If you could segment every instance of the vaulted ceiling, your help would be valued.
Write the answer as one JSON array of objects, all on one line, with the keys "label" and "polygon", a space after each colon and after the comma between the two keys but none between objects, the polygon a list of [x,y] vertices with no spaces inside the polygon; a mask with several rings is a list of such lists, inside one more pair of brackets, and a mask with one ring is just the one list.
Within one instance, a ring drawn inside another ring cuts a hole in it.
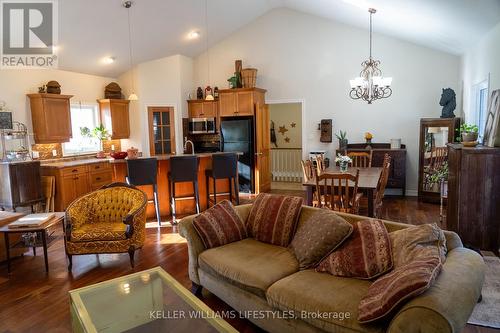
[{"label": "vaulted ceiling", "polygon": [[[274,8],[286,7],[362,28],[368,28],[368,7],[375,7],[378,11],[374,18],[374,31],[458,55],[463,52],[500,21],[500,0],[250,0],[208,0],[208,45],[212,45]],[[128,42],[127,10],[122,6],[122,0],[59,0],[59,34],[58,51],[60,68],[74,71],[115,77],[130,68]],[[137,63],[175,54],[181,54],[193,57],[206,50],[205,0],[135,0],[130,10],[133,52],[133,62]],[[192,31],[198,31],[201,37],[190,40],[187,35]],[[115,57],[115,63],[104,64],[104,57]]]}]

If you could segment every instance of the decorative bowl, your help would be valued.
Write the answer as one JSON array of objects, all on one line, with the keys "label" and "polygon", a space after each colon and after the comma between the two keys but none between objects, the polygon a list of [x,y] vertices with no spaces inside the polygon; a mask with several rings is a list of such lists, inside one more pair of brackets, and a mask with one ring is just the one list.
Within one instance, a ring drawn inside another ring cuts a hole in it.
[{"label": "decorative bowl", "polygon": [[127,156],[127,152],[114,152],[110,154],[111,157],[115,159],[125,159]]}]

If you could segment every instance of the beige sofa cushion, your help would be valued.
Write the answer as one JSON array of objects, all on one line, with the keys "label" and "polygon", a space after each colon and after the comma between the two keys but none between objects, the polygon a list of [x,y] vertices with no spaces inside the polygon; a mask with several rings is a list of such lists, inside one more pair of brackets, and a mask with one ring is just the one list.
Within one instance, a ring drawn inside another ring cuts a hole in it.
[{"label": "beige sofa cushion", "polygon": [[[357,319],[358,313],[358,305],[361,298],[366,294],[371,282],[364,280],[340,277],[316,272],[311,269],[297,272],[273,284],[266,293],[267,299],[270,305],[283,311],[294,311],[296,316],[314,326],[326,331],[333,332],[341,331],[338,326],[348,329],[361,332],[383,332],[387,324],[380,323],[365,325],[358,323]],[[324,318],[314,317],[315,314],[325,314]],[[345,318],[340,319],[343,313]],[[349,319],[345,314],[349,313]]]},{"label": "beige sofa cushion", "polygon": [[286,248],[260,242],[251,238],[248,238],[243,240],[207,250],[201,253],[199,257],[199,264],[201,269],[208,273],[219,277],[239,287],[264,298],[266,290],[275,282],[293,273],[298,271],[299,265],[297,260],[293,254]]}]

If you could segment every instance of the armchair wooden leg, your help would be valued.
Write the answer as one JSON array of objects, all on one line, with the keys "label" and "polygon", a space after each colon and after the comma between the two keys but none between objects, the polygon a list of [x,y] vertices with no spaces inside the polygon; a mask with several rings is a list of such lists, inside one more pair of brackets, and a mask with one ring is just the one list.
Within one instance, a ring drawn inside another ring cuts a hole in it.
[{"label": "armchair wooden leg", "polygon": [[69,263],[67,268],[69,272],[70,271],[72,270],[72,256],[71,254],[67,254],[68,260]]},{"label": "armchair wooden leg", "polygon": [[197,284],[193,282],[192,281],[191,292],[196,296],[201,296],[202,292],[202,286]]},{"label": "armchair wooden leg", "polygon": [[135,248],[131,247],[130,247],[128,251],[130,259],[130,263],[132,267],[133,269],[135,264],[134,260]]}]

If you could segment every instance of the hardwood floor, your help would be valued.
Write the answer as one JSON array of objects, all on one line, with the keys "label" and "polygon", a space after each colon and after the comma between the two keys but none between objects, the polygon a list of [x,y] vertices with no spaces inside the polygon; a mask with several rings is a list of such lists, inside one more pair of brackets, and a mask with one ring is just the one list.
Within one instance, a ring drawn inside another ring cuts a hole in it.
[{"label": "hardwood floor", "polygon": [[[75,256],[73,260],[73,273],[67,272],[62,233],[58,232],[58,239],[49,247],[49,267],[50,271],[47,275],[44,270],[42,251],[38,251],[38,256],[34,257],[31,251],[12,261],[12,273],[8,275],[5,263],[0,265],[0,332],[71,332],[68,291],[77,288],[160,265],[183,285],[189,287],[190,283],[187,273],[188,258],[186,242],[177,234],[176,228],[170,228],[155,229],[147,229],[146,240],[143,249],[136,254],[136,265],[134,269],[130,268],[128,254],[95,255]],[[386,198],[384,202],[384,214],[388,219],[416,224],[439,221],[439,206],[419,203],[413,198]],[[238,330],[246,333],[262,331],[246,320],[234,319],[228,321]],[[205,292],[202,300],[215,310],[228,310],[231,309],[215,296]],[[500,331],[468,324],[464,332],[469,333],[491,333]],[[287,194],[303,195],[303,193],[295,191]]]}]

